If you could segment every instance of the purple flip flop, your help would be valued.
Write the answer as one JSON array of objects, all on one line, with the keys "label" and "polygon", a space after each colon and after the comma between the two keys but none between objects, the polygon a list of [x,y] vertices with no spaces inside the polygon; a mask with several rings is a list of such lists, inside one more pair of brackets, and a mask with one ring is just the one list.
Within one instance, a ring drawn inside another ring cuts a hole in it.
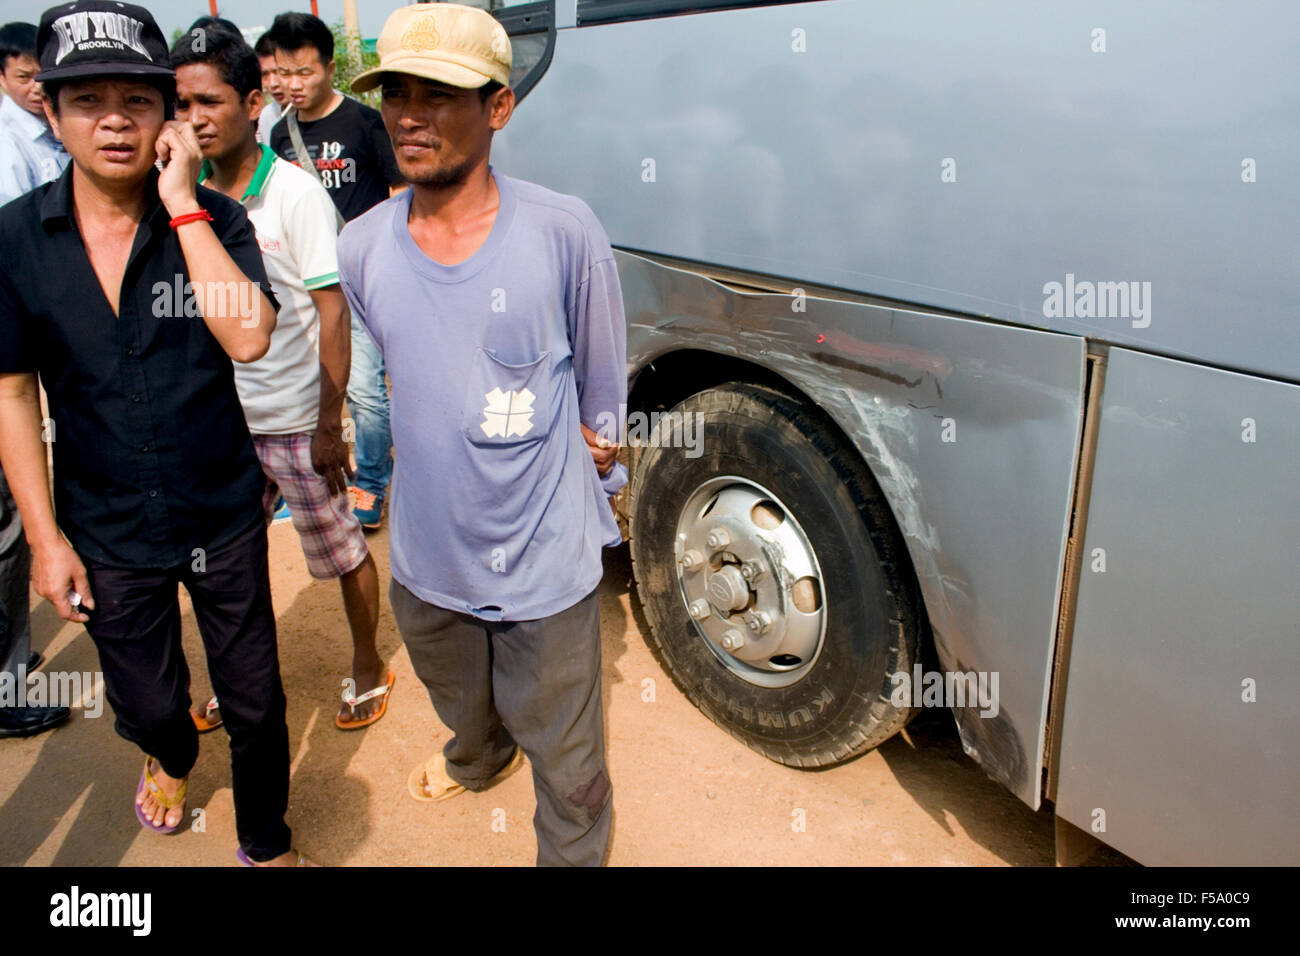
[{"label": "purple flip flop", "polygon": [[[236,850],[236,858],[241,866],[252,867],[257,866],[247,855],[241,846]],[[301,851],[296,851],[298,857],[296,866],[301,867],[314,867],[316,865],[309,862]]]}]

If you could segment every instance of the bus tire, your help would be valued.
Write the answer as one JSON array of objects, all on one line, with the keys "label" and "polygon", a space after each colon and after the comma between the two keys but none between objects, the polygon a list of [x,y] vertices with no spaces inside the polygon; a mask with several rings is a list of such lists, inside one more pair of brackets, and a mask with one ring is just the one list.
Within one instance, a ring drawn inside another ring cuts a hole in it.
[{"label": "bus tire", "polygon": [[[772,388],[744,383],[730,383],[689,396],[656,423],[638,457],[630,488],[631,555],[638,593],[651,629],[651,651],[682,692],[713,721],[762,754],[782,764],[804,768],[832,767],[869,751],[900,730],[917,711],[908,702],[892,703],[896,672],[909,674],[920,653],[919,595],[903,543],[885,499],[870,472],[821,411]],[[692,441],[689,422],[700,428]],[[772,645],[779,653],[763,658]]]}]

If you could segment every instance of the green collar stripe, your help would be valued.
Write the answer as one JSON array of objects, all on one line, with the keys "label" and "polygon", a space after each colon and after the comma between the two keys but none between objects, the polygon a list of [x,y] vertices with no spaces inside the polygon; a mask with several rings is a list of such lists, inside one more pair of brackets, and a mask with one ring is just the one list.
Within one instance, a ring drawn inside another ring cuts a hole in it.
[{"label": "green collar stripe", "polygon": [[261,144],[262,154],[252,179],[241,201],[253,196],[259,196],[266,180],[269,176],[276,157],[275,153],[268,145]]},{"label": "green collar stripe", "polygon": [[[266,144],[260,144],[261,154],[258,165],[250,182],[245,192],[241,198],[241,202],[253,197],[259,197],[262,189],[271,171],[277,155]],[[199,182],[203,183],[211,176],[211,167],[209,161],[205,159],[202,164],[199,176]]]}]

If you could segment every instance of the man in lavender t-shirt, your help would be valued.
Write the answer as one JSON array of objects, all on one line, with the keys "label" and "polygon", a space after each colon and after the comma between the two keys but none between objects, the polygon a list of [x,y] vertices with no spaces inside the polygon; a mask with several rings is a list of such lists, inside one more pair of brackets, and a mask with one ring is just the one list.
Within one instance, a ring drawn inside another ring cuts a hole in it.
[{"label": "man in lavender t-shirt", "polygon": [[[492,134],[506,125],[513,108],[509,40],[495,18],[475,8],[440,3],[402,8],[391,15],[378,42],[381,65],[352,82],[358,93],[382,84],[382,113],[402,174],[413,186],[349,223],[338,240],[340,281],[349,303],[383,353],[392,384],[392,426],[396,458],[391,513],[391,603],[408,652],[453,740],[413,771],[407,786],[416,799],[437,800],[486,787],[530,759],[534,770],[538,864],[600,865],[607,849],[613,812],[603,736],[597,586],[602,574],[601,550],[621,539],[606,498],[626,482],[626,470],[614,460],[617,448],[591,430],[598,422],[616,419],[626,394],[625,327],[616,267],[607,237],[583,201],[496,173],[488,163]],[[402,46],[401,37],[436,39]]]}]

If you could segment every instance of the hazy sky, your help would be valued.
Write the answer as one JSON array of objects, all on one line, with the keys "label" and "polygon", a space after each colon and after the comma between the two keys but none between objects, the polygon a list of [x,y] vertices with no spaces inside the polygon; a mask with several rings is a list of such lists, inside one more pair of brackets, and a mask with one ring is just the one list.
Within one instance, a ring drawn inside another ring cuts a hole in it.
[{"label": "hazy sky", "polygon": [[[219,13],[242,27],[269,26],[276,14],[292,10],[311,12],[311,0],[218,0]],[[208,0],[134,0],[153,14],[169,43],[174,30],[185,28],[197,18],[210,13]],[[388,14],[397,7],[405,5],[405,0],[357,0],[362,36],[370,38],[377,36]],[[42,11],[55,4],[32,0],[0,0],[0,24],[15,21],[38,23]],[[327,23],[343,20],[343,0],[318,0],[320,15]]]}]

